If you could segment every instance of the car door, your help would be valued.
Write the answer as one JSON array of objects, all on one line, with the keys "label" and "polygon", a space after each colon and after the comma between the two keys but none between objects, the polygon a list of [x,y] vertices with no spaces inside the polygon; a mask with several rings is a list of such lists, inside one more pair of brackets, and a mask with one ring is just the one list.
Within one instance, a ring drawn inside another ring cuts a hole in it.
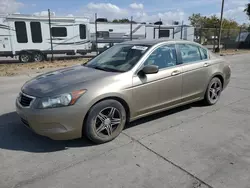
[{"label": "car door", "polygon": [[183,75],[183,83],[182,92],[183,102],[191,101],[196,100],[202,97],[203,94],[210,77],[209,76],[209,63],[208,54],[206,50],[195,44],[184,43],[182,44],[177,44],[177,47],[181,58]]},{"label": "car door", "polygon": [[143,65],[157,65],[159,69],[159,72],[154,74],[149,74],[141,76],[137,74],[133,78],[133,95],[135,114],[137,116],[149,114],[162,109],[168,107],[172,106],[181,101],[182,77],[182,70],[181,65],[178,64],[175,46],[173,43],[168,45],[163,45],[154,50],[146,60]]}]

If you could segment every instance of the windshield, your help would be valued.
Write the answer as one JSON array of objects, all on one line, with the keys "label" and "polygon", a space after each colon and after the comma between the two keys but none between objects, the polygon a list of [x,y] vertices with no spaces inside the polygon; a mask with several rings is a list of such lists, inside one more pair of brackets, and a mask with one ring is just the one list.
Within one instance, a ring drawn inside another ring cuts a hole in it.
[{"label": "windshield", "polygon": [[124,72],[128,71],[136,65],[136,64],[147,50],[148,50],[149,46],[143,45],[122,44],[117,44],[108,49],[94,58],[88,62],[85,66],[101,70],[115,72]]}]

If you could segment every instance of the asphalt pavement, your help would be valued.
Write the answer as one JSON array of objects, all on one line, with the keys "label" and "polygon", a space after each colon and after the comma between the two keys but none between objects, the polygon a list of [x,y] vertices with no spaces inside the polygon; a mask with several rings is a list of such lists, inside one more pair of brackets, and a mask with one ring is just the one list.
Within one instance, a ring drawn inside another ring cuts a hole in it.
[{"label": "asphalt pavement", "polygon": [[27,76],[0,77],[0,184],[0,188],[13,188],[17,187],[32,188],[94,188],[98,187],[113,188],[134,188],[138,187],[155,188],[249,188],[250,183],[250,87],[250,54],[245,54],[224,57],[230,61],[232,76],[230,83],[217,104],[206,108],[198,103],[188,105],[141,119],[130,124],[116,140],[100,145],[95,145],[84,139],[69,141],[54,141],[34,134],[21,123],[15,111],[15,99],[23,83],[31,77]]}]

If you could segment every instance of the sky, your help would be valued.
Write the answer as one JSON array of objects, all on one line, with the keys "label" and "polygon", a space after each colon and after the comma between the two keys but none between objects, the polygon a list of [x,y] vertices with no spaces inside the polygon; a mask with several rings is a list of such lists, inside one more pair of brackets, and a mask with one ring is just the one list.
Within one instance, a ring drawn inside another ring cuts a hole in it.
[{"label": "sky", "polygon": [[[172,23],[173,20],[178,21],[184,21],[184,23],[188,23],[188,17],[194,13],[200,13],[205,16],[215,15],[220,16],[221,4],[221,0],[145,0],[107,0],[101,0],[97,1],[93,0],[0,0],[0,14],[13,13],[43,15],[47,15],[47,10],[50,9],[57,16],[87,16],[93,19],[96,12],[99,17],[104,17],[110,20],[117,18],[129,18],[133,15],[134,20],[138,21],[149,22],[159,21],[160,19],[165,23]],[[250,0],[225,0],[224,16],[226,18],[234,20],[240,23],[250,23],[250,21],[243,11],[247,3],[250,3]]]}]

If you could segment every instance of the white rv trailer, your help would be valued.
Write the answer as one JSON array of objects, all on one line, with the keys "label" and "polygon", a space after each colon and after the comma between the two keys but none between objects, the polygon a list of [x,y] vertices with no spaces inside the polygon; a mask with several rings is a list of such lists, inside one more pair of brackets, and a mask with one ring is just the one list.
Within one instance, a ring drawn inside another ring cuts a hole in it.
[{"label": "white rv trailer", "polygon": [[[194,27],[187,25],[160,25],[146,24],[132,23],[132,39],[156,39],[160,38],[177,39],[181,39],[185,40],[194,41]],[[130,39],[131,23],[122,23],[102,22],[98,22],[97,25],[97,35],[98,47],[101,48],[105,46],[110,43],[117,43],[125,41]],[[91,21],[90,26],[90,40],[95,44],[95,23]]]},{"label": "white rv trailer", "polygon": [[[8,15],[1,19],[0,28],[0,56],[9,56],[13,57],[18,55],[21,62],[36,61],[41,61],[45,59],[47,55],[52,53],[51,48],[49,21],[48,16],[38,16],[15,14],[13,15]],[[89,38],[89,19],[84,17],[57,17],[51,16],[51,30],[53,50],[53,54],[73,54],[77,53],[84,54],[91,51],[91,44]]]},{"label": "white rv trailer", "polygon": [[[48,16],[37,16],[29,15],[13,14],[3,17],[0,21],[0,56],[11,56],[9,57],[19,56],[19,60],[22,62],[35,61],[41,61],[46,59],[47,55],[52,53],[51,46],[49,24],[49,20]],[[89,19],[85,17],[61,17],[51,16],[51,32],[52,38],[53,54],[64,54],[73,55],[77,53],[84,54],[95,50],[96,37],[95,28],[95,23],[89,21]],[[147,39],[170,38],[189,40],[194,41],[194,28],[187,25],[182,26],[180,25],[160,25],[133,23],[132,26],[132,39]],[[97,22],[97,36],[98,48],[108,47],[111,45],[125,41],[130,39],[130,31],[131,23],[126,23]]]}]

